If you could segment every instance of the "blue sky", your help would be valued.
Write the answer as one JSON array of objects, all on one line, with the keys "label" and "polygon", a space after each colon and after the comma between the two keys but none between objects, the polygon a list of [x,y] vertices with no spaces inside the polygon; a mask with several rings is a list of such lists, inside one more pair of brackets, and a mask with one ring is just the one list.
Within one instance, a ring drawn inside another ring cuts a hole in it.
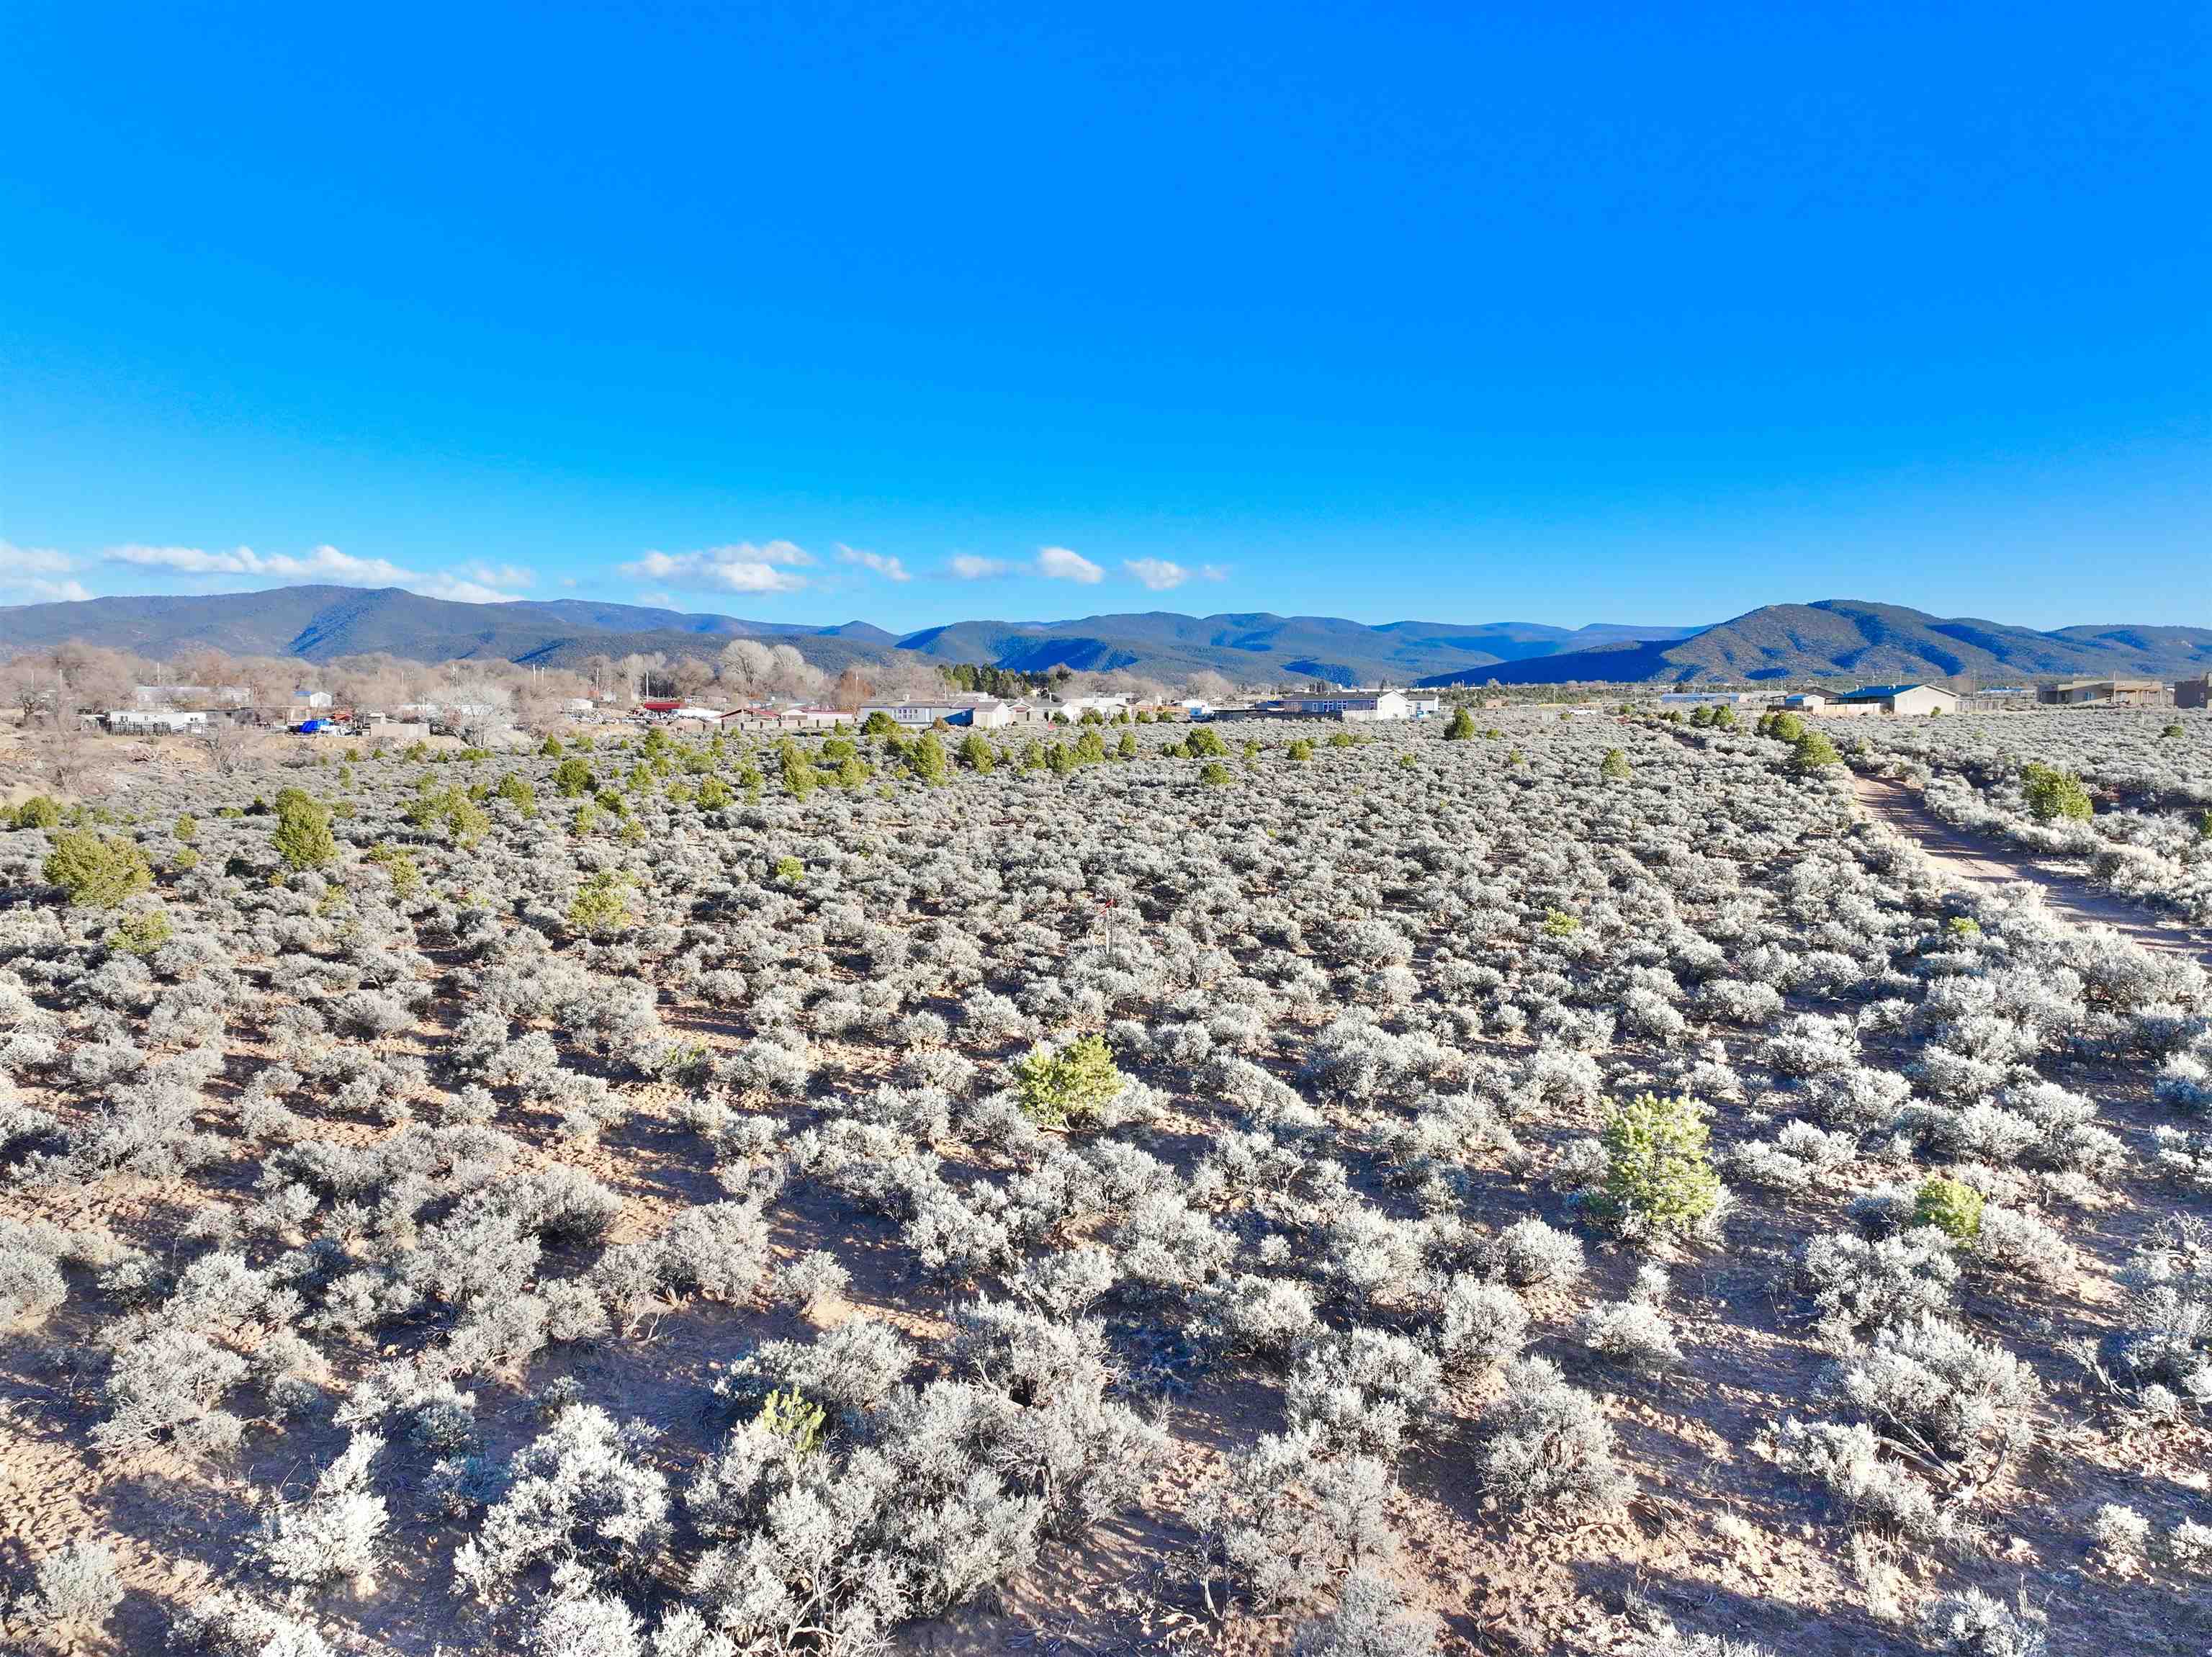
[{"label": "blue sky", "polygon": [[1046,6],[91,7],[14,0],[0,147],[0,602],[82,593],[221,590],[319,577],[456,594],[621,597],[796,621],[1047,618],[1138,607],[1324,612],[1367,619],[1708,622],[1765,602],[1855,595],[2040,625],[2108,620],[2212,622],[2212,161],[2207,13],[2197,4],[1784,7]]}]

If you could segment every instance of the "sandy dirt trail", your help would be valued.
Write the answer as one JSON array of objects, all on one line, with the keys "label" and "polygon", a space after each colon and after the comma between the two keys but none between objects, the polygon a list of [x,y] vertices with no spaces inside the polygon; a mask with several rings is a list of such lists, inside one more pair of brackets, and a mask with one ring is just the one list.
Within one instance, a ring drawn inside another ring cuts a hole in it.
[{"label": "sandy dirt trail", "polygon": [[2078,877],[2041,866],[2023,849],[1949,825],[1927,808],[1917,790],[1902,782],[1852,774],[1852,791],[1867,814],[1916,844],[1944,875],[1964,887],[2026,881],[2044,888],[2050,909],[2078,923],[2109,926],[2149,949],[2189,956],[2212,969],[2212,937],[2120,896],[2099,890]]}]

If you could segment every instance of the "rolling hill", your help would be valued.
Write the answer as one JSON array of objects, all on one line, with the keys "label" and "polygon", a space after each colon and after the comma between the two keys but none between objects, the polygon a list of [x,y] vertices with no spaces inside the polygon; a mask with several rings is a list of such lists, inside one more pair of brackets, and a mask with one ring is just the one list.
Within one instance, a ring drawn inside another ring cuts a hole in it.
[{"label": "rolling hill", "polygon": [[237,594],[119,597],[0,607],[0,655],[47,647],[69,640],[156,657],[191,647],[209,647],[242,655],[291,656],[313,661],[380,652],[420,661],[489,658],[573,667],[594,653],[618,656],[633,652],[712,655],[735,637],[754,637],[792,644],[817,666],[834,672],[849,662],[878,659],[895,643],[895,635],[861,621],[826,628],[574,600],[487,604],[434,600],[398,588],[301,586]]},{"label": "rolling hill", "polygon": [[2040,677],[2191,673],[2212,669],[2212,628],[2077,625],[2049,633],[1975,618],[1945,619],[1909,608],[1856,600],[1828,600],[1811,604],[1765,606],[1679,641],[1617,642],[1499,666],[1431,676],[1425,684],[1612,682],[1720,683],[1843,678],[1875,682],[1972,676],[1984,680]]},{"label": "rolling hill", "polygon": [[216,595],[155,595],[0,607],[0,656],[74,640],[157,657],[194,646],[316,661],[376,651],[421,661],[490,658],[574,667],[596,654],[617,658],[634,652],[712,656],[738,637],[789,643],[823,669],[917,657],[1025,669],[1129,670],[1170,682],[1206,670],[1243,685],[1318,679],[1334,683],[1723,683],[1850,678],[1866,680],[2201,673],[2212,667],[2212,629],[2112,624],[2078,625],[2045,632],[1976,618],[1948,619],[1901,606],[1847,599],[1768,606],[1705,629],[1599,624],[1572,630],[1530,623],[1460,624],[1412,620],[1371,625],[1334,618],[1251,612],[1197,617],[1167,612],[1103,614],[1057,621],[968,620],[899,636],[860,620],[829,628],[578,600],[481,604],[429,599],[402,590],[310,586]]}]

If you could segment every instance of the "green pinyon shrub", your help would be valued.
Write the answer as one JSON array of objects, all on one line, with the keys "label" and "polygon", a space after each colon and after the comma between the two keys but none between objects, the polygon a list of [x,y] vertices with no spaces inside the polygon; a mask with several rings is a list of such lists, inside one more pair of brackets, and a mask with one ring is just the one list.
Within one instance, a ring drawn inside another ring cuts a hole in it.
[{"label": "green pinyon shrub", "polygon": [[325,867],[336,858],[337,847],[331,831],[329,811],[299,789],[289,788],[280,790],[275,801],[277,823],[272,844],[286,868],[297,872]]},{"label": "green pinyon shrub", "polygon": [[2022,766],[2021,779],[2029,810],[2038,821],[2088,820],[2094,814],[2094,804],[2078,777],[2069,771],[2033,762]]},{"label": "green pinyon shrub", "polygon": [[567,920],[578,933],[598,936],[622,930],[632,924],[633,917],[628,901],[629,876],[618,871],[603,870],[585,880],[568,908]]},{"label": "green pinyon shrub", "polygon": [[1689,1096],[1662,1097],[1648,1092],[1612,1108],[1600,1134],[1607,1164],[1595,1206],[1600,1213],[1628,1229],[1687,1235],[1702,1229],[1719,1209],[1723,1190],[1710,1159],[1707,1106]]},{"label": "green pinyon shrub", "polygon": [[166,911],[157,906],[127,914],[102,940],[109,948],[143,958],[151,955],[173,937],[173,926]]},{"label": "green pinyon shrub", "polygon": [[41,868],[45,880],[64,889],[72,905],[94,908],[113,908],[151,886],[151,869],[143,854],[133,841],[88,830],[75,830],[60,834]]},{"label": "green pinyon shrub", "polygon": [[1078,1039],[1056,1050],[1043,1044],[1036,1045],[1015,1065],[1016,1090],[1023,1112],[1041,1125],[1052,1128],[1082,1126],[1092,1119],[1120,1093],[1126,1083],[1103,1038],[1094,1034]]},{"label": "green pinyon shrub", "polygon": [[1632,775],[1631,765],[1624,752],[1617,747],[1607,751],[1601,762],[1600,776],[1606,780],[1619,782],[1630,780]]},{"label": "green pinyon shrub", "polygon": [[41,795],[30,796],[15,806],[6,818],[12,827],[19,830],[37,829],[51,829],[59,826],[63,819],[63,808],[58,801],[49,796]]},{"label": "green pinyon shrub", "polygon": [[1807,730],[1795,740],[1790,763],[1790,770],[1800,775],[1810,775],[1841,764],[1841,757],[1828,736],[1821,731]]},{"label": "green pinyon shrub", "polygon": [[1444,740],[1455,741],[1472,740],[1477,732],[1470,709],[1462,704],[1456,707],[1446,726],[1443,734]]},{"label": "green pinyon shrub", "polygon": [[1957,1241],[1970,1240],[1980,1234],[1984,1199],[1981,1194],[1959,1180],[1934,1175],[1923,1182],[1915,1193],[1912,1220],[1917,1226],[1933,1226]]}]

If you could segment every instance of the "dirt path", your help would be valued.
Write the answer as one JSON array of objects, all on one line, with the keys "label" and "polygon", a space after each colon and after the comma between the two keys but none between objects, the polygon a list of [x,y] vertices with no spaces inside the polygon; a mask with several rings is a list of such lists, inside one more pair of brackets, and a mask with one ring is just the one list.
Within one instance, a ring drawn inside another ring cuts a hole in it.
[{"label": "dirt path", "polygon": [[2027,851],[1995,838],[1976,834],[1945,822],[1925,806],[1917,792],[1904,783],[1853,773],[1850,782],[1863,811],[1913,843],[1946,877],[1966,887],[2026,881],[2044,887],[2049,908],[2075,923],[2109,926],[2149,949],[2186,955],[2212,968],[2212,938],[2116,894],[2101,892],[2080,878],[2039,866]]}]

